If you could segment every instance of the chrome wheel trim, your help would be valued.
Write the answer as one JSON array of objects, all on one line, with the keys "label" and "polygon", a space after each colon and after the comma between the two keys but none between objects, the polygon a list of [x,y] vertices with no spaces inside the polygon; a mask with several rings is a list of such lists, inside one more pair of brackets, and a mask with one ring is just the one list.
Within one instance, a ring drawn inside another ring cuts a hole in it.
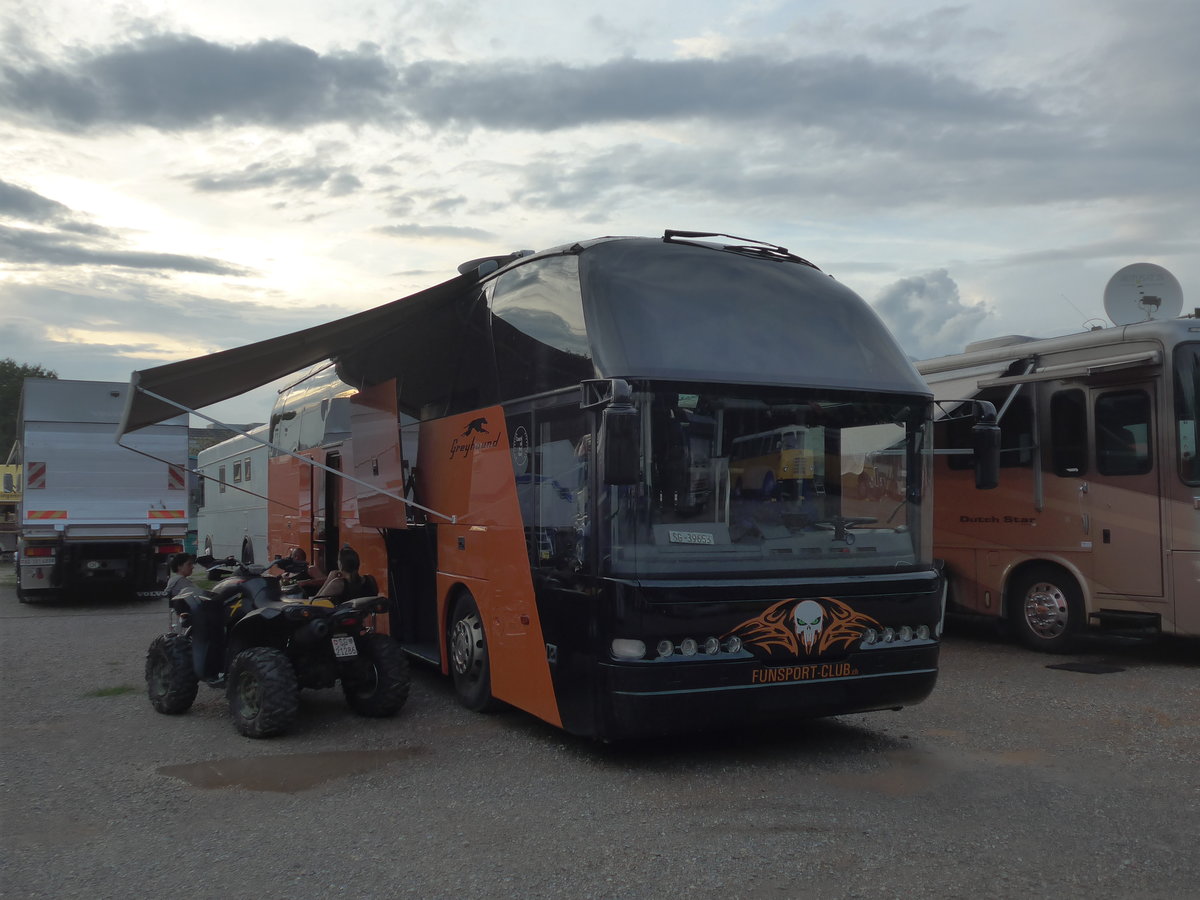
[{"label": "chrome wheel trim", "polygon": [[1024,616],[1026,624],[1030,631],[1039,638],[1052,639],[1061,635],[1067,630],[1069,622],[1069,608],[1067,598],[1061,587],[1049,582],[1036,582],[1027,590],[1024,600]]}]

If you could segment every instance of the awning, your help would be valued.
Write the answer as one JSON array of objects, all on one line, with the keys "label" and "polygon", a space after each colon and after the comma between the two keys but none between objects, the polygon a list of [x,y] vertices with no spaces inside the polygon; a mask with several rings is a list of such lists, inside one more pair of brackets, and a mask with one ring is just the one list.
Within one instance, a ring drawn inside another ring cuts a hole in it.
[{"label": "awning", "polygon": [[406,358],[417,371],[434,347],[446,347],[446,332],[456,326],[455,298],[464,296],[478,281],[478,271],[470,272],[399,300],[321,325],[205,356],[134,372],[117,437],[178,415],[181,409],[146,393],[158,395],[193,411],[241,394],[325,360],[337,360],[343,379],[354,378],[356,385],[397,375],[396,360]]},{"label": "awning", "polygon": [[1105,358],[1091,359],[1056,365],[1038,367],[1029,373],[996,378],[980,382],[980,387],[1007,386],[1042,381],[1065,379],[1076,379],[1125,369],[1160,365],[1161,361],[1161,353],[1157,350],[1147,350],[1141,352],[1117,355]]}]

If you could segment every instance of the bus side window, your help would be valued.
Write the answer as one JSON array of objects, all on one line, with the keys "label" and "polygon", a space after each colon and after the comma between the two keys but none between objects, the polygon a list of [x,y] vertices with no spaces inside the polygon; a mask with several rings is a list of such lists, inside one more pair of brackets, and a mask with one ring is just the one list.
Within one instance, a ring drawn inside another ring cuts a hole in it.
[{"label": "bus side window", "polygon": [[1148,395],[1142,391],[1134,390],[1106,393],[1097,398],[1095,404],[1097,470],[1104,475],[1137,475],[1149,473],[1152,469],[1150,406]]},{"label": "bus side window", "polygon": [[1078,477],[1087,473],[1087,441],[1086,403],[1083,391],[1076,389],[1055,392],[1051,398],[1050,409],[1051,413],[1050,420],[1053,472],[1060,477]]}]

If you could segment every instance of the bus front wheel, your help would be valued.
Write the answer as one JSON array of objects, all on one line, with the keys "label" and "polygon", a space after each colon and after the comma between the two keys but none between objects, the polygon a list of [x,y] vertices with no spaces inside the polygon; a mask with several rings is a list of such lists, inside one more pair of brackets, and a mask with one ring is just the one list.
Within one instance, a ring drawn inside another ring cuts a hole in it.
[{"label": "bus front wheel", "polygon": [[472,595],[464,591],[457,596],[449,624],[447,638],[450,661],[450,669],[458,699],[463,706],[477,712],[492,711],[499,706],[492,696],[490,686],[490,663],[486,638],[480,613]]},{"label": "bus front wheel", "polygon": [[1074,578],[1062,569],[1052,566],[1035,566],[1016,576],[1010,591],[1009,614],[1022,643],[1033,650],[1050,653],[1065,653],[1072,649],[1083,626],[1084,612],[1081,592]]}]

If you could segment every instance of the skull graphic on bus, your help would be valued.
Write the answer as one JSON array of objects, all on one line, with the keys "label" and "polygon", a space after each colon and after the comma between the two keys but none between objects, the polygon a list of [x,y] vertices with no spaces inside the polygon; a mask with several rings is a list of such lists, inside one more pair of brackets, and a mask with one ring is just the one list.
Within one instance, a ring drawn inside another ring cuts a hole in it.
[{"label": "skull graphic on bus", "polygon": [[795,633],[804,646],[805,651],[810,653],[823,627],[824,613],[824,607],[814,600],[804,600],[796,605],[793,613]]},{"label": "skull graphic on bus", "polygon": [[881,627],[877,620],[854,609],[847,602],[831,597],[816,599],[788,599],[777,602],[760,615],[742,622],[726,635],[740,637],[747,649],[761,656],[772,656],[778,653],[795,656],[819,656],[836,647],[847,647],[860,639],[868,627]]}]

